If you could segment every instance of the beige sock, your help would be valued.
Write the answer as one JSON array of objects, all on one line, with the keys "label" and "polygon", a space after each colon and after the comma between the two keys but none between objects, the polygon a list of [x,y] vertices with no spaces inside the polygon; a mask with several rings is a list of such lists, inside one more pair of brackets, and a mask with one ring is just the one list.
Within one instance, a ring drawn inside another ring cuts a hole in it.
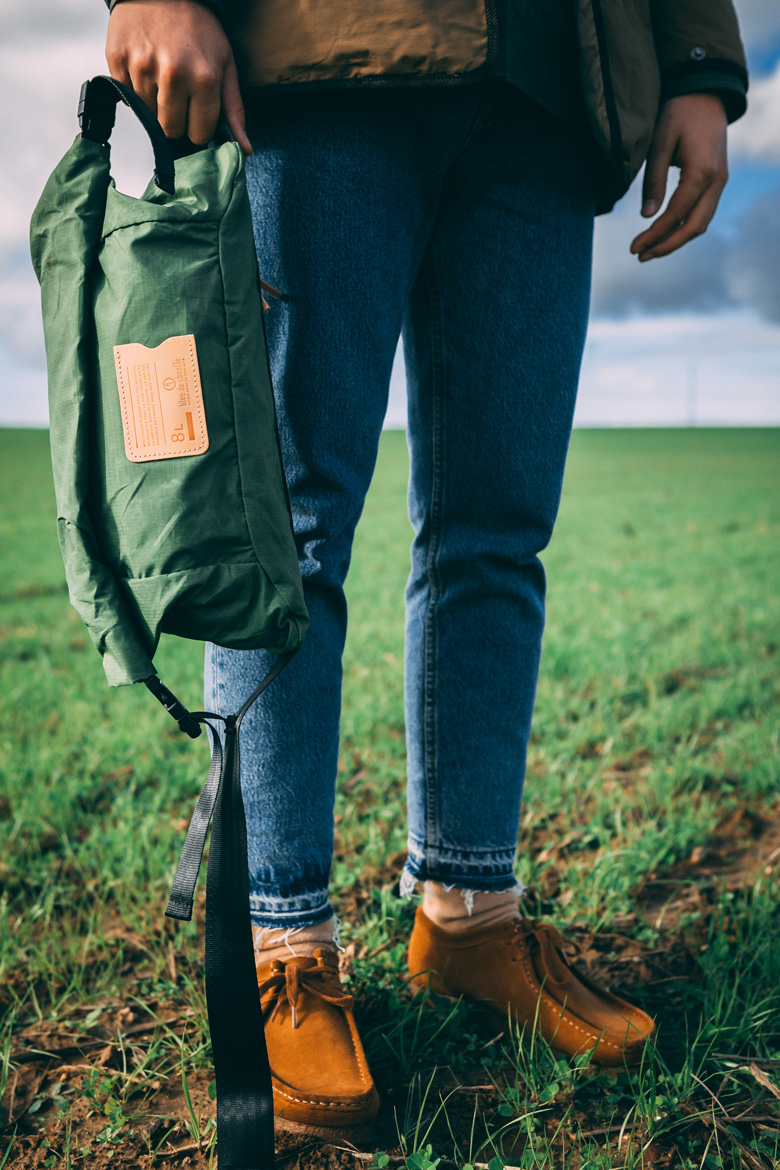
[{"label": "beige sock", "polygon": [[252,928],[256,963],[259,966],[275,960],[286,960],[294,956],[311,956],[315,950],[321,948],[337,952],[337,919],[333,914],[329,919],[317,924],[300,928],[262,928],[253,924]]},{"label": "beige sock", "polygon": [[519,884],[509,890],[494,892],[475,891],[467,888],[445,886],[437,882],[425,881],[422,908],[427,917],[443,930],[455,933],[462,933],[519,919],[518,894],[523,891]]}]

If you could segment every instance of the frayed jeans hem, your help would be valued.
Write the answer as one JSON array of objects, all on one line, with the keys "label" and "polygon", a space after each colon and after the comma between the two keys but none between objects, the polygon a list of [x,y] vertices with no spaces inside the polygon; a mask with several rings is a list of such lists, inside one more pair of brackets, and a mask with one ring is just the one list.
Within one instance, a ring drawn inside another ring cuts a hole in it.
[{"label": "frayed jeans hem", "polygon": [[271,900],[250,894],[250,915],[252,924],[261,928],[280,929],[290,929],[318,925],[328,919],[334,914],[326,893],[320,898],[309,897],[292,900]]},{"label": "frayed jeans hem", "polygon": [[513,865],[499,865],[486,859],[482,859],[472,864],[440,864],[434,867],[410,855],[404,866],[400,880],[400,892],[403,897],[410,898],[414,896],[417,884],[426,881],[436,881],[447,887],[465,889],[477,892],[498,892],[516,889],[518,884],[514,874]]}]

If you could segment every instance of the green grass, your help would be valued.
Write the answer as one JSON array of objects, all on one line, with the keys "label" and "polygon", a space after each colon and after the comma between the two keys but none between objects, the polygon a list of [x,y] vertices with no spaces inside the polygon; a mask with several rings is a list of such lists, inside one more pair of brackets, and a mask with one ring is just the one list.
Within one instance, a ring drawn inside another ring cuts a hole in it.
[{"label": "green grass", "polygon": [[[405,517],[407,458],[403,434],[384,434],[377,471],[358,533],[348,589],[350,603],[333,882],[362,1028],[384,1102],[373,1165],[428,1170],[434,1165],[565,1167],[780,1167],[780,813],[778,720],[780,620],[780,431],[702,430],[576,431],[556,535],[543,558],[548,572],[548,621],[529,761],[517,875],[529,886],[528,912],[541,912],[579,942],[588,968],[659,1016],[662,1041],[644,1069],[614,1076],[561,1061],[529,1037],[484,1035],[466,1006],[411,1001],[404,983],[404,949],[414,909],[395,896],[405,845],[402,667],[403,595],[411,533]],[[0,431],[2,702],[0,729],[0,997],[6,1014],[0,1039],[0,1079],[16,1096],[11,1122],[0,1134],[0,1161],[8,1166],[165,1165],[172,1146],[190,1145],[193,1164],[207,1166],[214,1149],[208,1039],[202,990],[202,890],[194,923],[175,928],[161,916],[183,831],[205,773],[207,749],[180,736],[141,689],[108,690],[100,663],[67,599],[56,539],[46,433]],[[157,656],[162,676],[188,703],[200,701],[202,648],[171,638]],[[60,1076],[55,1065],[13,1062],[19,1051],[115,1037],[127,1037],[66,1058],[89,1066]],[[301,1152],[300,1165],[341,1165],[339,1154]]]}]

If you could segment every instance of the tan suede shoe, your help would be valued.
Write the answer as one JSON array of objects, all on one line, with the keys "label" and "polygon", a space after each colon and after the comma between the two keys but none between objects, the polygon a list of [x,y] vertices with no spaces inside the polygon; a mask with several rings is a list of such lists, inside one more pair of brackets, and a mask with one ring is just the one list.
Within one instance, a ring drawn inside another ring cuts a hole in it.
[{"label": "tan suede shoe", "polygon": [[530,1030],[536,1026],[545,1040],[555,1049],[571,1057],[590,1050],[595,1063],[612,1067],[637,1064],[655,1027],[649,1015],[607,991],[569,964],[566,953],[568,944],[553,926],[527,919],[460,934],[442,931],[418,908],[410,942],[409,965],[413,985],[451,997],[465,996],[482,1004],[497,1027],[507,1027],[509,1011],[516,1023]]},{"label": "tan suede shoe", "polygon": [[312,956],[299,956],[273,961],[257,968],[270,1066],[277,1128],[309,1134],[327,1139],[345,1138],[353,1142],[369,1141],[380,1102],[368,1066],[352,1012],[353,1001],[341,985],[336,954],[328,949],[317,949]]}]

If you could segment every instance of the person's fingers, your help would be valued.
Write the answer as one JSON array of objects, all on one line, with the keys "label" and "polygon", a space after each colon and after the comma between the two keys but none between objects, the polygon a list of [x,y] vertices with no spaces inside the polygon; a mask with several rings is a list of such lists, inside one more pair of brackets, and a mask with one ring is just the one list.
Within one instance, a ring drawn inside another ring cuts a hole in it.
[{"label": "person's fingers", "polygon": [[149,108],[153,114],[157,115],[157,81],[153,69],[144,67],[136,60],[130,60],[126,53],[110,48],[110,41],[106,49],[106,59],[110,76],[133,89]]},{"label": "person's fingers", "polygon": [[684,222],[680,224],[656,244],[642,251],[639,256],[640,262],[667,255],[677,250],[691,240],[705,233],[715,213],[723,187],[713,183],[703,194],[699,201]]},{"label": "person's fingers", "polygon": [[188,114],[187,134],[191,142],[201,145],[208,143],[214,137],[219,117],[221,104],[219,78],[213,70],[203,67],[193,78]]},{"label": "person's fingers", "polygon": [[105,54],[109,74],[117,80],[125,84],[129,85],[131,81],[126,55],[117,49],[110,38],[107,42]]},{"label": "person's fingers", "polygon": [[231,53],[223,76],[221,100],[225,116],[237,142],[246,156],[252,154],[252,147],[246,131],[245,122],[245,111],[241,97],[236,66]]},{"label": "person's fingers", "polygon": [[118,26],[113,13],[109,21],[105,56],[110,75],[119,81],[131,87],[144,102],[155,116],[157,115],[158,71],[155,56],[150,47],[143,39],[139,43],[129,47]]},{"label": "person's fingers", "polygon": [[130,73],[124,62],[120,63],[112,63],[107,59],[110,76],[124,84],[132,87],[132,81]]},{"label": "person's fingers", "polygon": [[130,70],[128,74],[127,82],[135,92],[145,103],[155,117],[159,117],[158,108],[158,89],[156,80],[152,75],[145,73],[134,73]]},{"label": "person's fingers", "polygon": [[641,214],[646,217],[654,216],[662,205],[665,197],[668,172],[675,149],[674,137],[659,126],[653,140],[646,164],[644,176]]},{"label": "person's fingers", "polygon": [[131,85],[158,119],[167,137],[177,139],[187,136],[199,146],[214,138],[222,107],[236,140],[245,154],[252,154],[252,148],[245,128],[245,116],[234,59],[223,30],[207,10],[194,3],[184,9],[192,27],[189,31],[170,21],[171,13],[166,5],[150,5],[149,10],[131,5],[118,5],[110,19],[105,55],[112,76]]},{"label": "person's fingers", "polygon": [[168,63],[160,63],[157,73],[157,118],[167,138],[176,139],[183,137],[187,130],[189,91],[188,78],[183,77],[175,65]]},{"label": "person's fingers", "polygon": [[681,173],[680,181],[665,210],[647,230],[639,234],[631,243],[630,250],[633,254],[639,254],[657,245],[671,233],[685,223],[704,192],[712,185],[715,177],[703,168],[684,167]]},{"label": "person's fingers", "polygon": [[117,35],[115,26],[109,18],[105,50],[105,57],[109,73],[113,77],[126,84],[130,84],[126,47],[123,43],[122,38]]}]

